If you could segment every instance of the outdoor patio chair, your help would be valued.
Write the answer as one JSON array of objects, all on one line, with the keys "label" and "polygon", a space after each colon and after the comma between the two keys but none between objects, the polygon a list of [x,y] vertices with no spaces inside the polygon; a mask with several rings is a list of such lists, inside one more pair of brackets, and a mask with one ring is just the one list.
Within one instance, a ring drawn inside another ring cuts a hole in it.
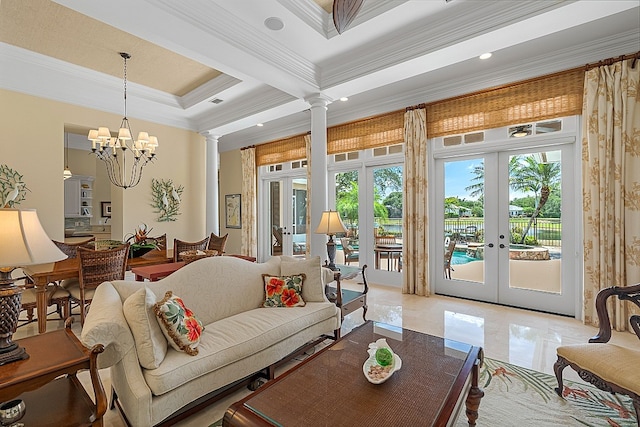
[{"label": "outdoor patio chair", "polygon": [[272,249],[272,254],[275,255],[281,255],[282,253],[282,229],[276,226],[272,226],[272,234],[275,240],[275,242],[273,242]]},{"label": "outdoor patio chair", "polygon": [[344,261],[345,265],[350,265],[351,262],[359,262],[359,252],[353,249],[353,247],[351,246],[348,238],[342,238],[340,239],[344,254]]},{"label": "outdoor patio chair", "polygon": [[468,242],[473,242],[477,241],[477,226],[471,225],[473,226],[468,226],[464,229],[466,230],[460,234],[461,238]]},{"label": "outdoor patio chair", "polygon": [[[626,287],[611,287],[603,289],[597,295],[595,305],[598,317],[599,329],[598,334],[589,340],[589,344],[576,344],[557,347],[557,361],[554,365],[554,370],[558,383],[556,390],[559,396],[563,397],[563,384],[562,371],[566,366],[570,366],[576,371],[582,379],[590,382],[600,389],[614,394],[619,393],[632,397],[637,422],[640,418],[640,369],[640,344],[635,348],[627,348],[610,343],[611,333],[611,325],[607,305],[607,298],[614,296],[621,300],[630,301],[640,308],[640,284]],[[640,340],[640,315],[630,315],[629,323]]]},{"label": "outdoor patio chair", "polygon": [[455,249],[456,241],[452,239],[447,242],[445,241],[446,244],[444,260],[444,275],[446,279],[451,279],[451,271],[453,270],[451,267],[451,260]]}]

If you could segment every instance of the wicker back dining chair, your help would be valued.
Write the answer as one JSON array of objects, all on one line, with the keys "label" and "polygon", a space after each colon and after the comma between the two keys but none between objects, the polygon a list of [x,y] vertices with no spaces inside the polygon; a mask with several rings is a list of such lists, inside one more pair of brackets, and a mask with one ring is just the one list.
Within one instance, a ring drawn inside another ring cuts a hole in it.
[{"label": "wicker back dining chair", "polygon": [[223,236],[218,236],[214,233],[211,233],[210,239],[208,245],[208,250],[216,250],[218,253],[218,255],[223,255],[226,244],[228,237],[228,233]]},{"label": "wicker back dining chair", "polygon": [[70,258],[77,258],[77,248],[80,247],[92,248],[93,244],[95,241],[95,237],[92,237],[86,240],[74,243],[68,243],[52,240],[55,245],[65,254]]},{"label": "wicker back dining chair", "polygon": [[83,325],[88,308],[96,288],[105,281],[120,280],[124,279],[130,244],[127,243],[115,248],[104,250],[93,250],[80,247],[77,251],[80,262],[79,267],[80,269],[78,286],[72,286],[67,288],[69,295],[69,302],[67,306],[67,310],[70,314],[70,306],[72,301],[78,303],[80,307],[81,323]]},{"label": "wicker back dining chair", "polygon": [[173,256],[174,262],[181,261],[180,253],[185,251],[198,250],[202,251],[207,250],[209,242],[210,237],[206,237],[205,239],[195,242],[191,242],[183,241],[178,239],[174,239],[173,252]]}]

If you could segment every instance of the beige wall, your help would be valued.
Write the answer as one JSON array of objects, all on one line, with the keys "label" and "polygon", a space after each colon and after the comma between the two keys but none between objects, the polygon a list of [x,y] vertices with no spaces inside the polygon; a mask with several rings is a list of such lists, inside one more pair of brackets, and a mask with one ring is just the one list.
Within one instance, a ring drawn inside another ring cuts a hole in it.
[{"label": "beige wall", "polygon": [[[24,208],[35,208],[46,231],[52,239],[64,240],[64,189],[62,175],[64,167],[64,126],[94,128],[104,124],[116,129],[121,120],[121,116],[0,89],[0,127],[2,134],[0,145],[0,161],[24,175],[24,180],[30,191],[19,207]],[[197,133],[154,123],[147,122],[130,117],[131,124],[134,131],[146,129],[158,137],[160,145],[157,151],[158,160],[145,168],[140,185],[125,191],[111,185],[111,197],[113,212],[112,234],[114,238],[134,231],[137,224],[143,222],[154,229],[151,235],[166,234],[171,246],[174,237],[186,240],[199,240],[205,235],[205,139]],[[181,213],[175,222],[156,222],[157,215],[151,206],[151,181],[154,177],[158,179],[172,179],[175,184],[184,186]],[[98,177],[102,172],[98,169],[91,173],[81,173]],[[94,214],[100,215],[99,199]]]},{"label": "beige wall", "polygon": [[220,228],[220,235],[229,234],[225,250],[229,254],[241,254],[241,229],[229,229],[225,227],[226,223],[225,211],[224,207],[225,195],[242,193],[242,178],[241,157],[240,150],[233,150],[220,153],[219,191],[219,204],[220,210],[219,214]]}]

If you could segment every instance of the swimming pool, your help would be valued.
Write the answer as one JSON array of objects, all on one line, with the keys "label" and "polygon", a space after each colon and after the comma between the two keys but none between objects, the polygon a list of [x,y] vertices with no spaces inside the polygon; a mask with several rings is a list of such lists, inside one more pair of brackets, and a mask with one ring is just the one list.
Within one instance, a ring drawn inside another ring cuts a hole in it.
[{"label": "swimming pool", "polygon": [[479,261],[479,260],[473,257],[468,256],[465,252],[455,251],[454,251],[452,256],[451,263],[453,265],[459,265],[468,263],[474,261]]}]

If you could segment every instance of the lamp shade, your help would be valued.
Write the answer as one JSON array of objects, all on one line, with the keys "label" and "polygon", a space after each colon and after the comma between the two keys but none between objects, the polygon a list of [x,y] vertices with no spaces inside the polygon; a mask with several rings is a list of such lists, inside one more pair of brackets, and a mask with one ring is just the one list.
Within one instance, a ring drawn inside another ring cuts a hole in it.
[{"label": "lamp shade", "polygon": [[334,235],[341,232],[346,232],[347,230],[340,217],[338,212],[329,210],[323,212],[320,222],[315,232],[315,233],[319,234]]},{"label": "lamp shade", "polygon": [[0,209],[0,267],[16,267],[28,265],[49,263],[68,258],[52,241],[45,232],[40,222],[36,210]]}]

